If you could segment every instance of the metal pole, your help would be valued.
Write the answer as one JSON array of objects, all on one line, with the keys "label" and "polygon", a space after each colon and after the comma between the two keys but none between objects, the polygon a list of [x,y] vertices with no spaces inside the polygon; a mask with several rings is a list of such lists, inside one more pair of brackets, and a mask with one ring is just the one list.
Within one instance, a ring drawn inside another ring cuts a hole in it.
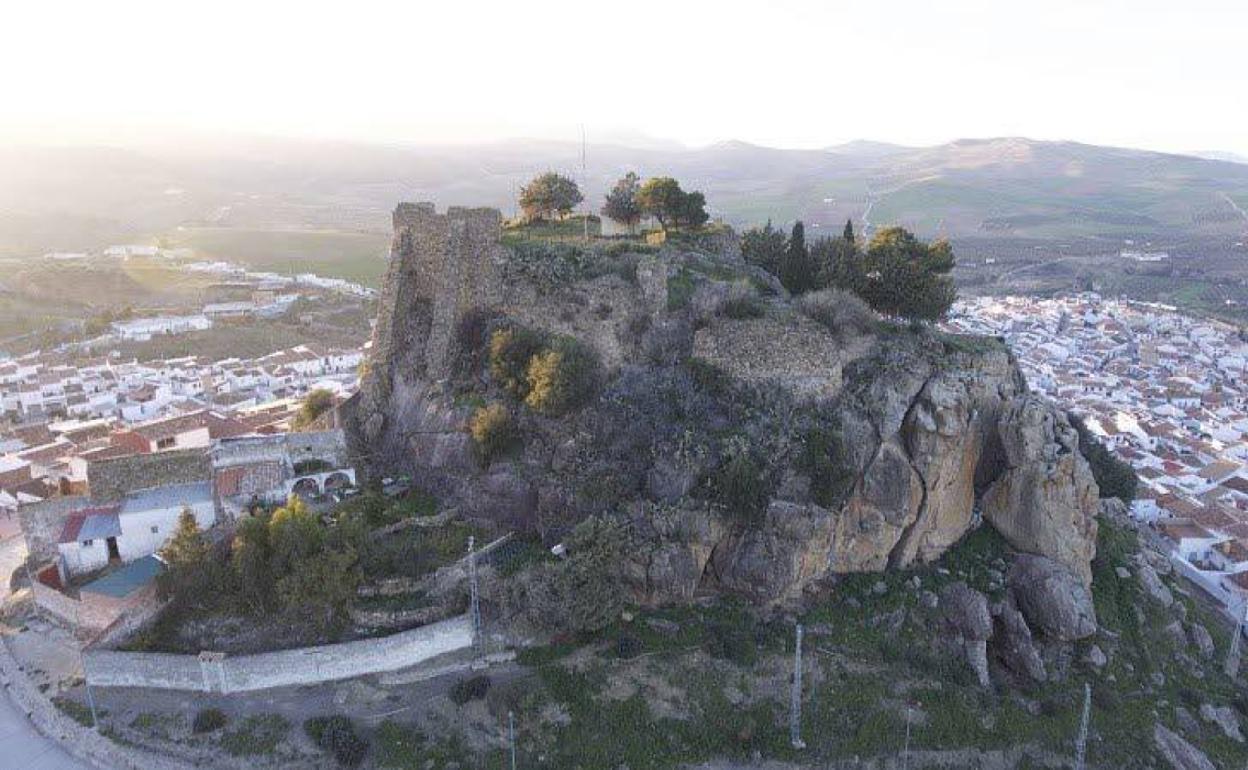
[{"label": "metal pole", "polygon": [[907,770],[911,731],[912,713],[912,708],[908,703],[906,713],[906,723],[905,738],[903,752],[903,757],[902,770]]},{"label": "metal pole", "polygon": [[468,536],[468,566],[470,586],[470,608],[473,630],[473,645],[476,653],[480,655],[483,647],[478,585],[475,554],[475,536]]},{"label": "metal pole", "polygon": [[509,722],[509,735],[510,757],[510,764],[511,770],[516,770],[517,766],[516,757],[515,730],[514,719],[514,712],[509,710],[508,714]]},{"label": "metal pole", "polygon": [[801,737],[801,712],[802,668],[802,642],[803,630],[800,622],[796,627],[794,669],[791,702],[790,727],[790,736],[791,744],[794,749],[804,749],[806,745]]},{"label": "metal pole", "polygon": [[1086,746],[1088,734],[1091,700],[1091,689],[1089,683],[1085,683],[1085,696],[1081,720],[1079,733],[1077,741],[1074,770],[1085,770]]}]

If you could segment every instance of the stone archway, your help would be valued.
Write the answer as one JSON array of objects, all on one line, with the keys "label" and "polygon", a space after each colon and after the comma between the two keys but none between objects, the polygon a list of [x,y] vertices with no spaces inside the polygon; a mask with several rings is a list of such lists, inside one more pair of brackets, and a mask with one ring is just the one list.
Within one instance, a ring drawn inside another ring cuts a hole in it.
[{"label": "stone archway", "polygon": [[323,485],[325,492],[338,490],[353,486],[353,482],[345,472],[334,472],[327,475],[323,481]]},{"label": "stone archway", "polygon": [[305,499],[310,499],[320,495],[321,491],[320,485],[315,477],[304,477],[295,481],[290,492]]}]

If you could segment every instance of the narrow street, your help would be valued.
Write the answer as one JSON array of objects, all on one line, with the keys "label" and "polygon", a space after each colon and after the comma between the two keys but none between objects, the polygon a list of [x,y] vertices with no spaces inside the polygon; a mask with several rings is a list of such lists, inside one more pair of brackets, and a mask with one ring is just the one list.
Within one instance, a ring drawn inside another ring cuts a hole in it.
[{"label": "narrow street", "polygon": [[[42,736],[5,693],[0,699],[0,757],[4,766],[26,770],[95,770],[92,766],[83,764],[64,751],[58,743]],[[0,596],[6,599],[9,595],[9,576],[22,562],[25,556],[25,545],[20,535],[14,534],[12,527],[6,526],[7,522],[0,522],[0,574]]]}]

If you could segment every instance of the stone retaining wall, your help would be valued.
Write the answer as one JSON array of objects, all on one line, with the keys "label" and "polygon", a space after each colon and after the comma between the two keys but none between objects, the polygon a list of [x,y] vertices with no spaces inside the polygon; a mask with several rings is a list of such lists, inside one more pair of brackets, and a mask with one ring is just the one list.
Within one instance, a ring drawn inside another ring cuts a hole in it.
[{"label": "stone retaining wall", "polygon": [[81,725],[59,709],[35,687],[11,655],[7,645],[0,640],[0,682],[20,712],[30,719],[36,729],[51,741],[57,741],[62,748],[86,765],[114,770],[192,770],[192,766],[179,760],[116,743],[88,727]]},{"label": "stone retaining wall", "polygon": [[155,653],[138,653],[96,649],[85,653],[86,678],[92,685],[134,687],[228,693],[241,692],[284,686],[314,684],[410,667],[436,656],[472,646],[471,618],[462,616],[386,637],[237,657],[205,652],[198,656]]}]

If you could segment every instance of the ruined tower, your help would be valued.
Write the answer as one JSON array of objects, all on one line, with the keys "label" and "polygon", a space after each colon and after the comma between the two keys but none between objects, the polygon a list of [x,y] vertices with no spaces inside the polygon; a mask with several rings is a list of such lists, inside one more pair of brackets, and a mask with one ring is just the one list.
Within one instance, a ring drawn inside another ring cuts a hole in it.
[{"label": "ruined tower", "polygon": [[367,457],[390,451],[402,451],[402,426],[393,425],[392,401],[406,399],[414,388],[443,379],[449,374],[454,337],[461,318],[470,310],[491,307],[498,303],[502,284],[499,276],[501,215],[497,209],[452,207],[440,215],[432,202],[399,203],[393,214],[393,236],[387,272],[383,284],[368,363],[359,394],[344,406],[344,418],[353,452]]}]

